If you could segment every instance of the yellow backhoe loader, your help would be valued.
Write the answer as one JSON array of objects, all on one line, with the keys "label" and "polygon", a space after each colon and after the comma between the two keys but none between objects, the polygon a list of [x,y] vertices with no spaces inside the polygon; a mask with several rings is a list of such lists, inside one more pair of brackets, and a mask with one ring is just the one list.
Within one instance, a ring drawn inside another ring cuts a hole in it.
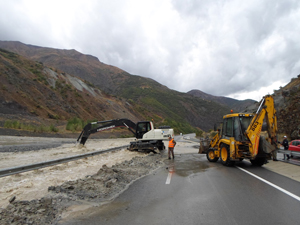
[{"label": "yellow backhoe loader", "polygon": [[[270,95],[266,95],[261,101],[257,112],[253,114],[241,113],[234,113],[223,116],[223,120],[222,127],[211,141],[206,152],[207,159],[211,162],[216,162],[219,158],[224,166],[233,166],[236,161],[241,161],[244,159],[249,159],[253,165],[261,166],[266,163],[268,159],[271,159],[272,153],[274,150],[278,148],[277,137],[277,122],[276,111],[274,107],[274,98]],[[266,124],[266,130],[262,131],[263,124]]]}]

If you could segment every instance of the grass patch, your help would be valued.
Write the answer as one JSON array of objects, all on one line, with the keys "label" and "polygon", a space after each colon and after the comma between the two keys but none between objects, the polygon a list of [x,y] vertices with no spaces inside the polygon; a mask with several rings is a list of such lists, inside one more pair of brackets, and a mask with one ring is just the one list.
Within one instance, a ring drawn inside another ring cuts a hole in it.
[{"label": "grass patch", "polygon": [[52,124],[49,126],[39,125],[35,125],[23,123],[20,122],[15,120],[8,120],[4,122],[4,128],[15,129],[25,130],[39,133],[52,132],[56,133],[60,130]]},{"label": "grass patch", "polygon": [[83,130],[83,129],[85,125],[86,124],[84,120],[77,118],[73,118],[69,120],[68,121],[66,126],[66,130],[73,131],[71,132],[79,131]]}]

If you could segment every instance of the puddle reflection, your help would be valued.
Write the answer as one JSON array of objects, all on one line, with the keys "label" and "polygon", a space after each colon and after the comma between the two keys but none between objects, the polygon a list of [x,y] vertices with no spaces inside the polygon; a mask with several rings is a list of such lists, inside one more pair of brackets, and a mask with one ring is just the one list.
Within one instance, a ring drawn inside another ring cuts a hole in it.
[{"label": "puddle reflection", "polygon": [[188,156],[190,157],[183,156],[185,157],[178,157],[174,159],[176,160],[169,161],[168,167],[167,168],[169,172],[169,173],[174,174],[185,177],[196,173],[204,172],[210,167],[207,161],[204,161],[197,157]]}]

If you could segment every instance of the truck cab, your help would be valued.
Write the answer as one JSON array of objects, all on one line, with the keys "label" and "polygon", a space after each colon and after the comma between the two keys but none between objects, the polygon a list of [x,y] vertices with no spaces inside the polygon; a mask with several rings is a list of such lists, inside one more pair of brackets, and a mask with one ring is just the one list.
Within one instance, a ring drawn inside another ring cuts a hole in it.
[{"label": "truck cab", "polygon": [[231,138],[229,137],[234,137],[236,141],[242,142],[245,141],[249,141],[246,135],[245,136],[245,132],[249,126],[253,118],[253,114],[248,114],[240,113],[238,114],[230,114],[226,115],[223,117],[223,121],[222,138],[227,139]]},{"label": "truck cab", "polygon": [[138,122],[136,128],[136,138],[138,139],[142,139],[144,134],[152,130],[154,130],[153,123],[149,121],[141,121],[143,122]]},{"label": "truck cab", "polygon": [[148,140],[157,140],[155,139],[167,140],[170,136],[174,137],[174,131],[168,126],[163,126],[158,128],[160,129],[155,129],[153,125],[153,122],[149,121],[141,121],[143,122],[138,122],[136,128],[136,137],[137,139]]}]

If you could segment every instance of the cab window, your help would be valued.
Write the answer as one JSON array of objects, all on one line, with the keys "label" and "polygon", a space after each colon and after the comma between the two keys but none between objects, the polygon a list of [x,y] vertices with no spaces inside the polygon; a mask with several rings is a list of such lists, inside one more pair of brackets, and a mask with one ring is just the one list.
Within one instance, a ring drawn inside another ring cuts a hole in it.
[{"label": "cab window", "polygon": [[233,136],[233,122],[232,118],[228,118],[224,120],[224,129],[223,127],[224,132],[223,135],[231,137]]},{"label": "cab window", "polygon": [[138,131],[146,132],[148,127],[147,128],[147,123],[139,123],[138,126]]}]

